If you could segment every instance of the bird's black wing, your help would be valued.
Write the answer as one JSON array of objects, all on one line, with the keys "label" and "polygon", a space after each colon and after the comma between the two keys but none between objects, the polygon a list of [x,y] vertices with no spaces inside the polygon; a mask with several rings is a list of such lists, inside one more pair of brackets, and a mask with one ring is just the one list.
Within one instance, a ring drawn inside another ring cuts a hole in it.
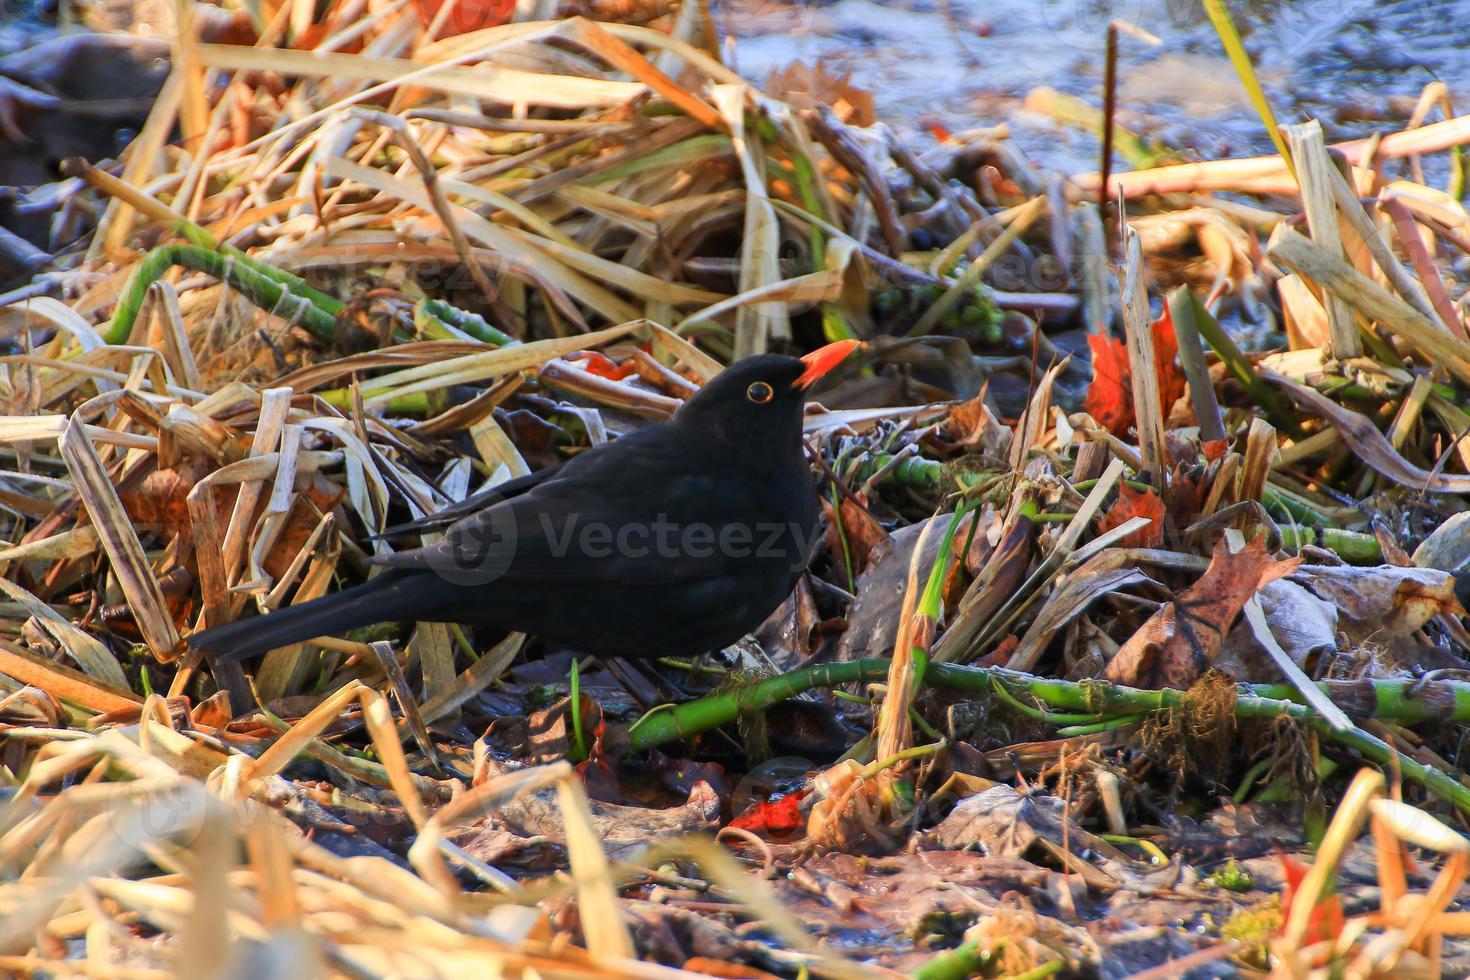
[{"label": "bird's black wing", "polygon": [[[622,439],[571,460],[560,472],[520,494],[472,514],[448,528],[444,540],[428,546],[374,558],[373,562],[396,568],[432,570],[452,584],[535,583],[617,583],[651,585],[724,575],[741,557],[716,541],[720,528],[733,521],[755,524],[781,516],[763,505],[761,489],[702,466],[708,452],[683,440],[649,430]],[[689,547],[689,533],[699,535],[694,547]]]},{"label": "bird's black wing", "polygon": [[452,504],[436,512],[417,519],[389,527],[374,537],[383,538],[404,534],[442,531],[458,521],[502,500],[509,499],[524,493],[555,475],[564,464],[560,463],[480,491],[457,503]]}]

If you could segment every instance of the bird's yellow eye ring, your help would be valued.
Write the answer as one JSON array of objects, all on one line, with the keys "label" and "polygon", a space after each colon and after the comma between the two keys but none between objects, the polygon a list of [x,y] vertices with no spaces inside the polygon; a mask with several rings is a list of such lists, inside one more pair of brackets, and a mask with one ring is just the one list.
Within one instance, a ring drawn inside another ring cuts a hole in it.
[{"label": "bird's yellow eye ring", "polygon": [[751,384],[747,390],[747,396],[749,400],[758,404],[763,404],[768,403],[774,398],[774,391],[772,386],[762,381],[758,381]]}]

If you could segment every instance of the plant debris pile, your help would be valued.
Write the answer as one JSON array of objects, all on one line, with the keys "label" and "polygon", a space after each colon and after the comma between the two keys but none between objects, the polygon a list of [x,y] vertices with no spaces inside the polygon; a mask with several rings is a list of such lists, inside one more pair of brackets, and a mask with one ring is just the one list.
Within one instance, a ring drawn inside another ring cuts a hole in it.
[{"label": "plant debris pile", "polygon": [[[1464,737],[1470,723],[1465,585],[1470,579],[1470,313],[1461,283],[1470,253],[1460,162],[1468,116],[1329,147],[1315,122],[1282,127],[1277,156],[1173,163],[1114,174],[1045,174],[990,130],[948,135],[922,150],[873,119],[872,99],[817,67],[788,70],[761,91],[725,66],[707,6],[619,4],[533,21],[525,4],[184,6],[166,84],[119,159],[67,159],[64,180],[24,191],[24,208],[53,215],[0,313],[10,351],[0,365],[0,973],[206,976],[227,968],[287,975],[800,976],[1124,976],[1173,961],[1208,975],[1436,976],[1470,969]],[[640,669],[446,624],[391,624],[273,651],[247,672],[189,647],[195,630],[303,602],[367,577],[370,556],[417,544],[379,532],[666,418],[733,358],[850,338],[864,347],[811,404],[804,423],[826,519],[808,575],[755,635],[728,650]],[[1425,182],[1422,156],[1450,159],[1447,189]]]}]

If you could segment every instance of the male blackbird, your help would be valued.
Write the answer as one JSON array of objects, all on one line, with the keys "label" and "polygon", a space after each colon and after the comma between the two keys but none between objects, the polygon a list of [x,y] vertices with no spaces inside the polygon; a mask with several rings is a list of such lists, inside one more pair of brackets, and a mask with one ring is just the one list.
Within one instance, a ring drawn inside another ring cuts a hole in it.
[{"label": "male blackbird", "polygon": [[787,597],[806,564],[817,532],[819,507],[801,445],[804,391],[851,353],[857,341],[840,341],[798,358],[770,354],[741,359],[708,383],[668,421],[630,434],[537,473],[501,485],[399,530],[446,532],[437,543],[372,559],[389,570],[363,584],[276,612],[205,630],[189,641],[225,661],[245,659],[282,646],[382,621],[407,620],[466,623],[499,631],[520,630],[584,652],[627,658],[690,655],[723,647],[751,631]]}]

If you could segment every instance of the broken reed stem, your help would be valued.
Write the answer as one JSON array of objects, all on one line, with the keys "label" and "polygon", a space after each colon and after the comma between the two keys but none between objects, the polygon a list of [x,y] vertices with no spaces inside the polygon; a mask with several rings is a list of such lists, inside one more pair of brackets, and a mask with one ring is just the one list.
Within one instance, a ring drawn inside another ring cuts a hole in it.
[{"label": "broken reed stem", "polygon": [[1109,180],[1111,175],[1116,109],[1116,73],[1119,41],[1117,23],[1109,23],[1107,30],[1104,85],[1104,96],[1100,179],[1098,204],[1105,219],[1109,200]]},{"label": "broken reed stem", "polygon": [[1125,255],[1125,272],[1123,280],[1123,315],[1140,453],[1144,467],[1155,490],[1163,490],[1167,463],[1164,441],[1165,426],[1147,294],[1144,278],[1141,236],[1124,222],[1120,222]]},{"label": "broken reed stem", "polygon": [[[885,680],[891,665],[890,660],[867,659],[842,663],[822,664],[743,685],[698,700],[651,711],[629,729],[630,749],[636,752],[695,735],[735,720],[743,712],[759,711],[811,689]],[[926,685],[956,691],[987,694],[1003,684],[1013,696],[1028,696],[1055,710],[1094,713],[1097,721],[1176,708],[1184,704],[1189,692],[1177,690],[1141,690],[1094,680],[1076,682],[1045,678],[1000,668],[981,668],[931,661],[922,679]],[[1357,727],[1340,731],[1299,700],[1301,694],[1289,684],[1257,684],[1238,687],[1233,710],[1235,717],[1265,719],[1288,717],[1311,727],[1326,738],[1357,751],[1376,764],[1393,769],[1470,815],[1470,787],[1461,784],[1452,773],[1442,772],[1396,752],[1391,746]],[[1362,680],[1317,682],[1317,687],[1334,703],[1352,715],[1405,722],[1470,723],[1470,681]]]},{"label": "broken reed stem", "polygon": [[1438,315],[1426,295],[1422,285],[1411,276],[1377,228],[1359,200],[1356,191],[1340,168],[1334,167],[1331,175],[1331,188],[1338,210],[1347,220],[1349,225],[1361,240],[1388,281],[1408,303],[1427,317]]},{"label": "broken reed stem", "polygon": [[[1336,168],[1328,155],[1321,126],[1315,119],[1306,123],[1284,127],[1284,135],[1291,151],[1312,239],[1329,254],[1338,257],[1343,255],[1341,234],[1332,186]],[[1362,346],[1353,312],[1344,299],[1333,290],[1327,290],[1324,299],[1331,333],[1331,352],[1334,357],[1344,360],[1361,356]]]},{"label": "broken reed stem", "polygon": [[1291,268],[1303,277],[1319,284],[1322,288],[1342,297],[1366,317],[1402,339],[1414,348],[1431,364],[1441,365],[1462,381],[1470,382],[1470,344],[1447,332],[1442,325],[1419,311],[1308,238],[1290,229],[1284,229],[1268,250],[1269,257]]}]

